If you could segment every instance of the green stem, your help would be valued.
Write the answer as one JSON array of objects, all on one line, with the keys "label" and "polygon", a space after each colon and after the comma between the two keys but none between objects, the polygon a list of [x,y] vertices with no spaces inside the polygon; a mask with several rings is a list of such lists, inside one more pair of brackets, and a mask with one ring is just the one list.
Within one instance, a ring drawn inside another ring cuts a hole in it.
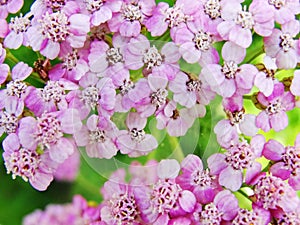
[{"label": "green stem", "polygon": [[6,49],[6,59],[13,63],[14,64],[16,64],[20,61],[8,50],[10,49]]},{"label": "green stem", "polygon": [[238,193],[239,193],[246,198],[251,201],[251,200],[247,194],[240,189],[239,191],[238,189]]}]

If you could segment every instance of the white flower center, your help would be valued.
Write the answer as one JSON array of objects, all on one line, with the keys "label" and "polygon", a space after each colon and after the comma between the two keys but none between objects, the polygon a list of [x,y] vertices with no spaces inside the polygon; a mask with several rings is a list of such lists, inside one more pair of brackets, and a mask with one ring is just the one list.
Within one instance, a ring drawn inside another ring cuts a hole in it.
[{"label": "white flower center", "polygon": [[97,105],[99,100],[100,100],[99,89],[93,86],[89,86],[91,87],[88,87],[83,90],[82,90],[80,98],[84,101],[84,103],[92,108],[93,108]]},{"label": "white flower center", "polygon": [[125,19],[130,21],[141,20],[142,18],[142,13],[140,7],[141,6],[130,4],[123,4],[122,7],[121,12],[124,18]]},{"label": "white flower center", "polygon": [[158,89],[158,90],[150,95],[151,101],[151,103],[158,107],[160,107],[166,103],[166,99],[168,95],[168,91],[165,89]]},{"label": "white flower center", "polygon": [[52,100],[56,102],[60,102],[62,98],[65,94],[65,90],[62,84],[61,84],[57,81],[48,81],[45,87],[42,89],[41,96],[44,100],[44,101],[49,102]]},{"label": "white flower center", "polygon": [[108,62],[110,65],[114,65],[119,62],[123,62],[123,57],[121,53],[120,54],[120,49],[118,48],[111,48],[106,51],[107,58],[106,56],[106,58]]},{"label": "white flower center", "polygon": [[69,71],[70,71],[76,67],[78,59],[79,59],[78,51],[76,50],[71,51],[73,52],[68,53],[65,57],[63,61],[63,68],[65,68]]},{"label": "white flower center", "polygon": [[285,167],[289,170],[293,172],[296,172],[296,170],[300,169],[300,149],[292,146],[286,148],[286,152],[285,152],[282,157],[284,164],[285,162]]},{"label": "white flower center", "polygon": [[160,66],[162,64],[163,60],[163,58],[161,54],[160,54],[155,46],[153,46],[146,50],[143,56],[143,61],[147,66],[147,68],[148,70],[153,68],[155,66]]},{"label": "white flower center", "polygon": [[19,33],[26,32],[29,27],[31,24],[31,22],[27,16],[23,17],[23,16],[21,13],[19,17],[12,17],[10,21],[9,28],[9,29],[14,31],[14,32],[18,34]]},{"label": "white flower center", "polygon": [[232,112],[228,110],[226,110],[226,114],[230,121],[231,125],[239,124],[240,122],[244,120],[244,118],[245,110],[243,109],[239,111]]},{"label": "white flower center", "polygon": [[182,23],[185,23],[188,19],[192,18],[183,13],[182,6],[178,6],[176,5],[172,7],[167,9],[164,13],[165,18],[164,21],[169,24],[169,28],[172,28],[177,26]]},{"label": "white flower center", "polygon": [[245,9],[242,11],[238,12],[235,23],[239,25],[243,28],[248,29],[252,29],[255,23],[252,15],[249,11],[248,13]]},{"label": "white flower center", "polygon": [[219,0],[208,0],[204,5],[204,11],[211,19],[215,19],[220,17],[221,15],[220,11],[221,9],[221,5]]},{"label": "white flower center", "polygon": [[143,130],[139,130],[136,128],[134,128],[130,130],[130,135],[132,140],[138,143],[144,140],[145,138],[145,131]]},{"label": "white flower center", "polygon": [[187,89],[189,92],[200,91],[201,89],[201,82],[200,80],[196,80],[190,79],[190,80],[186,82]]},{"label": "white flower center", "polygon": [[266,109],[267,114],[272,115],[277,113],[281,111],[283,108],[280,101],[278,101],[278,100],[274,102],[269,104]]},{"label": "white flower center", "polygon": [[101,143],[105,142],[106,138],[105,133],[104,131],[98,129],[98,128],[94,131],[90,131],[89,134],[89,139],[91,143]]},{"label": "white flower center", "polygon": [[124,80],[123,83],[119,88],[121,95],[124,96],[126,94],[135,87],[134,81],[133,83],[131,80]]},{"label": "white flower center", "polygon": [[50,14],[48,13],[50,12],[46,12],[43,16],[41,20],[38,21],[41,23],[42,33],[44,37],[49,39],[55,42],[60,42],[65,41],[67,37],[69,34],[69,23],[68,18],[65,14],[61,12],[57,12]]},{"label": "white flower center", "polygon": [[25,93],[27,86],[23,81],[17,79],[13,81],[10,81],[7,85],[6,91],[7,95],[11,96],[15,96],[19,98],[21,98],[21,96]]},{"label": "white flower center", "polygon": [[280,44],[279,44],[281,48],[282,48],[284,52],[288,52],[290,48],[294,48],[294,41],[291,35],[287,33],[283,34],[281,34],[280,37]]},{"label": "white flower center", "polygon": [[205,32],[201,30],[196,33],[193,39],[194,43],[195,41],[195,46],[198,50],[205,51],[209,50],[213,42],[213,40],[210,34]]},{"label": "white flower center", "polygon": [[84,0],[85,5],[86,3],[86,8],[88,11],[93,13],[94,12],[99,10],[103,4],[103,0]]},{"label": "white flower center", "polygon": [[4,112],[0,112],[0,127],[4,128],[4,132],[8,133],[8,134],[16,132],[16,130],[18,126],[18,119],[15,115],[7,113],[8,112],[2,111]]},{"label": "white flower center", "polygon": [[238,64],[237,64],[233,61],[224,61],[224,64],[221,70],[223,74],[224,74],[227,79],[234,79],[236,74],[236,72],[238,72],[239,71]]},{"label": "white flower center", "polygon": [[232,222],[232,225],[258,225],[262,224],[261,218],[258,215],[255,211],[251,211],[244,209],[240,209],[237,215]]}]

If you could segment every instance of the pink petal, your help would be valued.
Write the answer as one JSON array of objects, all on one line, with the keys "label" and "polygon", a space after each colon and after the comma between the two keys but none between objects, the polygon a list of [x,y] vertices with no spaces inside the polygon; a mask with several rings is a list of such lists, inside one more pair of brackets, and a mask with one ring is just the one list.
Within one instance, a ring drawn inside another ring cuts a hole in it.
[{"label": "pink petal", "polygon": [[29,180],[30,184],[36,189],[39,191],[45,191],[48,187],[52,181],[53,179],[53,175],[51,174],[36,172],[35,176]]},{"label": "pink petal", "polygon": [[211,155],[207,160],[209,170],[210,168],[210,173],[213,175],[217,175],[228,166],[226,162],[225,161],[225,155],[220,153],[218,153]]},{"label": "pink petal", "polygon": [[135,20],[136,21],[130,22],[132,21],[126,21],[122,23],[119,29],[120,34],[125,37],[135,37],[139,35],[141,30],[141,26],[140,22]]},{"label": "pink petal", "polygon": [[182,209],[186,212],[191,212],[193,211],[196,204],[196,199],[193,193],[187,190],[183,190],[185,191],[182,191],[180,196],[179,199],[179,203]]},{"label": "pink petal", "polygon": [[283,145],[277,141],[270,139],[264,146],[264,148],[262,153],[266,158],[270,160],[277,161],[281,160],[284,153],[285,153],[285,149]]},{"label": "pink petal", "polygon": [[80,119],[79,113],[78,110],[70,108],[65,110],[60,117],[61,126],[62,130],[64,133],[73,134],[79,130],[81,129],[82,123]]},{"label": "pink petal", "polygon": [[27,63],[20,62],[14,66],[12,70],[12,76],[13,80],[19,79],[20,80],[24,80],[32,73],[33,69],[26,64]]},{"label": "pink petal", "polygon": [[157,170],[158,177],[162,179],[175,179],[178,175],[180,170],[180,166],[176,159],[167,159],[166,160],[162,160],[158,165]]},{"label": "pink petal", "polygon": [[291,173],[286,167],[284,162],[279,162],[275,163],[275,164],[271,166],[270,170],[269,170],[272,175],[279,177],[283,180],[285,180],[289,178],[291,174]]},{"label": "pink petal", "polygon": [[112,17],[112,12],[108,7],[104,6],[102,6],[98,11],[94,12],[92,16],[91,21],[94,26],[97,26],[111,19]]},{"label": "pink petal", "polygon": [[60,44],[56,42],[54,42],[50,40],[48,40],[47,45],[46,44],[45,48],[41,49],[41,54],[52,60],[53,59],[55,59],[58,55],[60,51]]},{"label": "pink petal", "polygon": [[60,138],[57,142],[56,144],[50,146],[49,152],[50,156],[50,158],[56,162],[61,163],[67,159],[74,151],[74,147],[72,143],[66,138]]},{"label": "pink petal", "polygon": [[229,40],[240,46],[244,48],[248,48],[251,45],[252,41],[252,37],[251,30],[249,29],[242,28],[238,26],[235,26],[230,32],[229,36]]},{"label": "pink petal", "polygon": [[235,44],[236,43],[230,42],[228,41],[227,43],[226,41],[222,48],[222,55],[224,60],[227,61],[233,61],[238,64],[241,63],[246,55],[246,49]]},{"label": "pink petal", "polygon": [[196,170],[198,171],[202,171],[203,169],[203,165],[201,160],[198,156],[191,154],[190,154],[186,156],[181,163],[181,167],[183,172],[187,172],[191,173]]},{"label": "pink petal", "polygon": [[221,171],[221,172],[219,175],[219,181],[220,185],[221,185],[231,190],[231,191],[235,191],[239,190],[242,184],[243,178],[242,171],[233,169],[231,166],[228,166],[228,167]]}]

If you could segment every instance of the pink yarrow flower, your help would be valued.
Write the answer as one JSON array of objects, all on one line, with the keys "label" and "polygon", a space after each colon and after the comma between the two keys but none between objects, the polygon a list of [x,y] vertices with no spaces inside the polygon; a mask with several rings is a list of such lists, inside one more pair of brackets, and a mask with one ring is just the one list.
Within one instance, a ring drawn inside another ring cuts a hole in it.
[{"label": "pink yarrow flower", "polygon": [[168,28],[170,28],[171,34],[171,38],[175,30],[182,25],[187,22],[193,20],[193,16],[195,16],[199,10],[201,5],[200,5],[198,0],[195,1],[191,0],[178,0],[172,8],[167,3],[163,2],[158,3],[158,4],[154,10],[152,16],[147,21],[145,25],[150,32],[152,36],[160,36],[165,33]]},{"label": "pink yarrow flower", "polygon": [[4,42],[4,46],[7,48],[14,49],[18,49],[21,45],[28,46],[29,44],[27,33],[28,28],[32,25],[31,24],[30,17],[33,15],[29,13],[24,16],[21,13],[20,16],[12,17],[8,26],[9,29],[7,34],[5,37]]},{"label": "pink yarrow flower", "polygon": [[216,92],[220,95],[226,98],[233,96],[234,94],[238,94],[242,95],[250,92],[251,88],[252,89],[255,76],[258,72],[257,68],[250,64],[242,64],[240,67],[239,65],[243,60],[246,54],[246,50],[232,42],[226,42],[222,49],[222,56],[224,60],[223,66],[216,64],[208,64],[202,69],[201,74],[206,81],[210,86],[212,90]]},{"label": "pink yarrow flower", "polygon": [[264,96],[262,93],[258,93],[257,98],[258,102],[262,105],[263,111],[260,112],[256,118],[256,126],[266,132],[272,128],[276,131],[284,130],[288,124],[288,118],[286,112],[293,109],[295,106],[295,97],[289,91],[287,92],[284,91],[284,85],[281,83],[277,83],[274,87],[272,94],[268,97]]},{"label": "pink yarrow flower", "polygon": [[72,143],[65,137],[63,137],[64,133],[69,134],[73,134],[81,128],[82,124],[79,115],[78,111],[75,109],[66,109],[58,112],[44,113],[36,119],[32,117],[25,117],[20,120],[19,124],[18,133],[22,146],[29,149],[40,149],[45,152],[49,153],[50,158],[56,162],[61,163],[71,155],[74,151],[74,147]]},{"label": "pink yarrow flower", "polygon": [[[34,51],[40,51],[42,55],[43,55],[50,59],[55,59],[60,53],[63,48],[66,47],[80,48],[84,46],[87,34],[90,30],[89,17],[86,15],[78,13],[79,11],[79,6],[73,5],[74,3],[67,2],[67,4],[59,11],[51,13],[47,12],[42,15],[41,18],[36,18],[27,32],[29,39],[30,45]],[[72,7],[69,7],[69,4],[72,4]]]},{"label": "pink yarrow flower", "polygon": [[151,46],[149,41],[144,35],[140,35],[135,38],[132,38],[128,44],[124,57],[125,61],[125,65],[130,69],[136,70],[144,67],[144,72],[143,70],[145,76],[151,73],[153,74],[164,75],[170,80],[174,79],[174,74],[179,71],[178,61],[181,56],[178,50],[178,47],[173,42],[169,42],[164,45],[160,51],[159,51],[155,45]]},{"label": "pink yarrow flower", "polygon": [[114,123],[107,118],[102,116],[92,115],[87,119],[87,124],[83,125],[81,129],[74,133],[74,138],[77,145],[85,147],[88,156],[98,158],[105,158],[109,159],[116,155],[118,150],[115,143],[116,138],[118,135],[118,130]]},{"label": "pink yarrow flower", "polygon": [[127,37],[135,37],[139,35],[141,31],[141,27],[147,20],[152,14],[152,12],[155,6],[155,0],[122,0],[122,4],[121,8],[119,12],[114,13],[112,19],[108,21],[108,26],[112,32],[119,32],[122,36]]},{"label": "pink yarrow flower", "polygon": [[219,191],[223,190],[219,184],[216,175],[211,175],[208,169],[204,169],[201,159],[195,155],[187,155],[181,163],[181,169],[182,173],[176,178],[176,182],[180,185],[182,189],[186,190],[190,190],[195,196],[198,202],[202,204],[206,204],[212,202],[215,196]]},{"label": "pink yarrow flower", "polygon": [[129,113],[126,119],[126,123],[128,130],[129,131],[120,131],[120,133],[118,137],[117,138],[117,145],[120,150],[122,154],[127,154],[130,156],[136,156],[143,155],[147,154],[156,148],[157,148],[158,144],[156,139],[155,138],[155,137],[150,134],[145,133],[144,129],[146,125],[147,121],[147,119],[145,118],[141,118],[138,113]]},{"label": "pink yarrow flower", "polygon": [[[271,35],[272,31],[274,27],[274,14],[271,6],[266,2],[258,0],[254,0],[249,6],[249,11],[246,10],[246,6],[238,5],[238,7],[234,7],[228,2],[226,9],[223,9],[221,16],[224,20],[224,22],[222,22],[218,25],[217,29],[221,37],[225,40],[229,40],[242,47],[247,48],[251,45],[252,41],[252,28],[258,34],[265,37]],[[229,1],[232,2],[236,2],[233,0]]]},{"label": "pink yarrow flower", "polygon": [[270,168],[270,173],[275,176],[280,178],[283,180],[287,180],[291,187],[295,190],[300,190],[300,161],[298,156],[300,153],[300,135],[298,135],[295,142],[295,146],[289,146],[285,147],[279,142],[275,140],[269,140],[265,145],[263,150],[263,154],[266,158],[275,162]]},{"label": "pink yarrow flower", "polygon": [[[212,175],[218,175],[219,184],[233,191],[239,190],[244,180],[246,178],[246,183],[248,177],[255,177],[251,173],[256,171],[261,172],[261,165],[257,162],[255,162],[255,159],[261,157],[262,152],[265,141],[264,137],[261,135],[256,135],[251,139],[251,143],[249,145],[245,140],[235,144],[227,148],[227,152],[224,154],[218,153],[214,154],[208,158],[208,166]],[[243,172],[245,168],[246,170],[245,178],[244,177]],[[249,172],[251,176],[248,175]]]},{"label": "pink yarrow flower", "polygon": [[206,204],[203,208],[199,203],[193,213],[193,220],[195,224],[207,225],[214,224],[220,225],[221,224],[226,224],[226,221],[231,221],[237,214],[239,209],[238,202],[238,201],[234,195],[228,190],[223,190],[216,195],[212,203]]},{"label": "pink yarrow flower", "polygon": [[168,223],[172,218],[176,218],[178,215],[183,216],[189,213],[193,212],[196,203],[196,199],[193,193],[187,190],[183,190],[175,181],[175,177],[176,178],[180,169],[179,163],[175,160],[162,160],[159,164],[157,168],[157,174],[159,179],[150,187],[145,185],[138,186],[134,189],[134,193],[136,197],[136,201],[141,213],[141,217],[144,222],[153,224],[157,225],[162,224],[170,224]]},{"label": "pink yarrow flower", "polygon": [[299,34],[300,28],[300,22],[297,20],[293,20],[281,26],[281,30],[275,28],[270,36],[264,38],[264,46],[266,54],[271,57],[276,59],[276,64],[279,69],[291,69],[295,68],[300,57],[297,51],[297,40],[293,39],[297,35]]},{"label": "pink yarrow flower", "polygon": [[24,181],[29,181],[32,186],[39,191],[43,191],[47,189],[53,179],[53,173],[57,167],[57,163],[52,160],[49,156],[48,151],[42,154],[38,153],[35,149],[31,148],[27,148],[21,145],[19,138],[15,133],[9,135],[4,139],[3,144],[3,150],[4,148],[3,156],[5,165],[8,173],[12,173],[13,180],[18,176],[22,177]]}]

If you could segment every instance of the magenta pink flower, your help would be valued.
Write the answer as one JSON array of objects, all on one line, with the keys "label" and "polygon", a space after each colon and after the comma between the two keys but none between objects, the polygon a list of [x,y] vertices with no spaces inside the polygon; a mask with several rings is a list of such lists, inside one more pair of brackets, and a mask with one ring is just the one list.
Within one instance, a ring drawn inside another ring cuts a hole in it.
[{"label": "magenta pink flower", "polygon": [[261,153],[265,142],[263,135],[257,135],[252,138],[250,145],[245,140],[230,146],[225,154],[218,153],[214,154],[208,158],[208,166],[212,175],[219,175],[219,184],[233,191],[239,190],[242,185],[243,181],[243,172],[246,168],[246,177],[248,176],[247,172],[252,170],[256,170],[256,167],[261,167],[258,162],[255,162],[255,159],[261,157]]},{"label": "magenta pink flower", "polygon": [[108,26],[112,32],[119,32],[122,36],[127,37],[135,37],[139,35],[141,31],[141,27],[147,20],[152,14],[152,12],[155,6],[155,0],[122,0],[122,5],[120,11],[114,13],[112,19],[108,21]]},{"label": "magenta pink flower", "polygon": [[283,210],[284,213],[288,213],[296,211],[296,210],[299,205],[299,199],[295,190],[294,190],[285,182],[279,178],[271,175],[267,176],[264,176],[259,179],[256,184],[254,188],[254,194],[256,198],[255,204],[262,208],[269,210],[273,213],[279,212]]},{"label": "magenta pink flower", "polygon": [[129,154],[129,156],[134,156],[143,155],[147,154],[156,148],[157,148],[158,144],[155,138],[155,137],[150,134],[145,133],[144,129],[146,125],[147,121],[147,119],[145,118],[141,118],[138,113],[129,113],[126,119],[126,125],[128,129],[128,131],[120,131],[120,133],[118,137],[117,138],[117,143],[118,147],[123,154]]},{"label": "magenta pink flower", "polygon": [[13,17],[10,19],[10,23],[8,25],[9,30],[4,40],[4,46],[11,49],[18,49],[21,45],[28,46],[29,44],[28,40],[27,31],[28,29],[31,25],[30,17],[33,15],[29,13],[24,16],[22,14],[19,16]]},{"label": "magenta pink flower", "polygon": [[104,198],[103,206],[100,213],[102,221],[106,222],[106,224],[117,225],[123,225],[128,224],[139,225],[141,224],[140,217],[140,210],[138,207],[135,194],[134,193],[134,186],[125,183],[125,170],[120,169],[113,174],[110,178],[110,180],[106,182],[101,190]]},{"label": "magenta pink flower", "polygon": [[73,134],[81,128],[82,124],[79,115],[78,111],[75,109],[66,109],[58,112],[44,113],[36,119],[32,117],[25,117],[20,120],[19,124],[18,133],[22,146],[28,149],[39,149],[45,152],[49,152],[50,158],[56,162],[61,163],[71,155],[74,151],[74,147],[71,141],[67,138],[63,137],[64,133],[69,134]]},{"label": "magenta pink flower", "polygon": [[5,19],[1,19],[0,17],[0,36],[1,38],[5,38],[7,34],[9,31],[9,29],[7,21]]},{"label": "magenta pink flower", "polygon": [[277,29],[273,29],[272,34],[268,37],[264,37],[264,45],[266,54],[273,58],[276,58],[276,64],[279,69],[291,69],[295,68],[299,59],[299,53],[297,53],[297,40],[293,39],[297,35],[299,34],[300,24],[298,20],[291,20],[291,21],[281,26],[281,30]]},{"label": "magenta pink flower", "polygon": [[18,12],[22,7],[24,3],[24,0],[5,0],[1,2],[0,7],[0,19],[6,19],[9,13],[14,14]]},{"label": "magenta pink flower", "polygon": [[275,176],[280,178],[284,180],[288,179],[289,185],[296,190],[300,190],[300,161],[298,156],[300,153],[300,135],[298,135],[294,146],[290,146],[284,147],[282,144],[275,140],[269,140],[265,145],[263,150],[263,154],[266,158],[275,162],[270,169],[270,173]]},{"label": "magenta pink flower", "polygon": [[196,199],[192,192],[183,189],[176,183],[174,178],[177,177],[180,167],[176,160],[164,160],[159,163],[157,168],[157,172],[159,179],[150,187],[145,185],[137,186],[134,190],[136,201],[141,213],[141,217],[144,222],[154,224],[168,224],[169,220],[178,216],[182,216],[187,214],[193,212],[196,203]]},{"label": "magenta pink flower", "polygon": [[206,225],[215,224],[219,225],[226,221],[231,221],[237,214],[239,209],[238,202],[238,201],[234,195],[228,190],[223,190],[216,195],[213,202],[208,204],[203,207],[203,210],[201,205],[198,205],[198,206],[193,214],[193,219],[196,225],[197,224]]},{"label": "magenta pink flower", "polygon": [[181,169],[182,173],[176,178],[176,182],[180,185],[182,189],[186,190],[190,190],[195,196],[198,202],[202,204],[206,204],[212,202],[215,196],[218,192],[222,190],[221,186],[219,185],[217,180],[217,176],[211,175],[208,169],[204,170],[203,165],[201,160],[198,156],[194,155],[187,155],[181,163]]},{"label": "magenta pink flower", "polygon": [[269,97],[264,96],[262,93],[258,93],[257,99],[262,106],[266,110],[261,111],[256,118],[256,127],[260,128],[266,132],[272,128],[276,131],[284,130],[288,124],[288,119],[286,111],[292,110],[295,106],[295,97],[289,92],[284,92],[284,86],[281,82],[274,85],[274,89],[272,93]]},{"label": "magenta pink flower", "polygon": [[193,16],[198,12],[201,6],[198,1],[186,0],[177,0],[174,6],[170,7],[167,3],[163,2],[158,3],[158,4],[154,10],[152,16],[147,21],[145,25],[150,32],[152,36],[161,36],[170,27],[171,33],[171,37],[176,28],[189,21],[193,20]]},{"label": "magenta pink flower", "polygon": [[3,147],[4,151],[3,156],[5,165],[8,173],[12,173],[13,180],[18,176],[22,177],[24,181],[29,181],[32,186],[39,191],[43,191],[47,189],[53,179],[53,173],[57,167],[57,163],[52,160],[49,156],[48,151],[42,154],[38,153],[35,149],[23,147],[20,143],[19,137],[14,133],[7,136],[3,142]]},{"label": "magenta pink flower", "polygon": [[118,130],[114,123],[107,118],[102,116],[92,115],[87,119],[87,125],[83,125],[81,129],[74,133],[74,138],[78,146],[84,146],[89,157],[101,158],[105,158],[109,159],[116,155],[118,150],[115,144],[115,141],[118,134]]},{"label": "magenta pink flower", "polygon": [[246,221],[251,224],[251,223],[254,225],[268,225],[271,219],[270,213],[269,211],[262,208],[258,207],[255,205],[251,206],[253,207],[252,211],[245,209],[240,208],[237,215],[236,216],[232,221],[232,225],[240,225],[245,223],[245,221]]},{"label": "magenta pink flower", "polygon": [[56,58],[60,53],[64,47],[80,48],[84,46],[87,34],[90,30],[89,20],[89,16],[78,13],[79,7],[78,5],[77,9],[73,4],[70,9],[68,3],[72,4],[74,3],[67,2],[67,4],[59,11],[51,13],[47,12],[42,15],[41,18],[37,18],[33,23],[31,27],[27,31],[28,36],[30,45],[34,51],[40,51],[42,55],[46,56],[47,58],[52,59]]},{"label": "magenta pink flower", "polygon": [[233,96],[235,94],[240,94],[242,95],[250,92],[251,88],[252,89],[255,76],[258,72],[257,68],[251,64],[242,64],[241,66],[237,65],[243,61],[246,53],[246,50],[237,45],[232,42],[226,42],[222,49],[222,54],[224,61],[223,66],[216,64],[208,64],[202,69],[201,74],[206,81],[210,86],[212,90],[217,92],[220,95],[226,98]]},{"label": "magenta pink flower", "polygon": [[249,7],[249,11],[247,11],[245,7],[243,9],[241,5],[237,5],[237,3],[234,7],[231,3],[236,1],[234,0],[229,0],[226,6],[226,9],[223,8],[221,16],[225,21],[220,23],[217,28],[220,35],[224,40],[229,40],[234,43],[244,48],[248,48],[252,42],[252,28],[258,34],[265,37],[270,35],[274,26],[274,14],[272,8],[268,3],[263,1],[257,0],[252,1]]}]

